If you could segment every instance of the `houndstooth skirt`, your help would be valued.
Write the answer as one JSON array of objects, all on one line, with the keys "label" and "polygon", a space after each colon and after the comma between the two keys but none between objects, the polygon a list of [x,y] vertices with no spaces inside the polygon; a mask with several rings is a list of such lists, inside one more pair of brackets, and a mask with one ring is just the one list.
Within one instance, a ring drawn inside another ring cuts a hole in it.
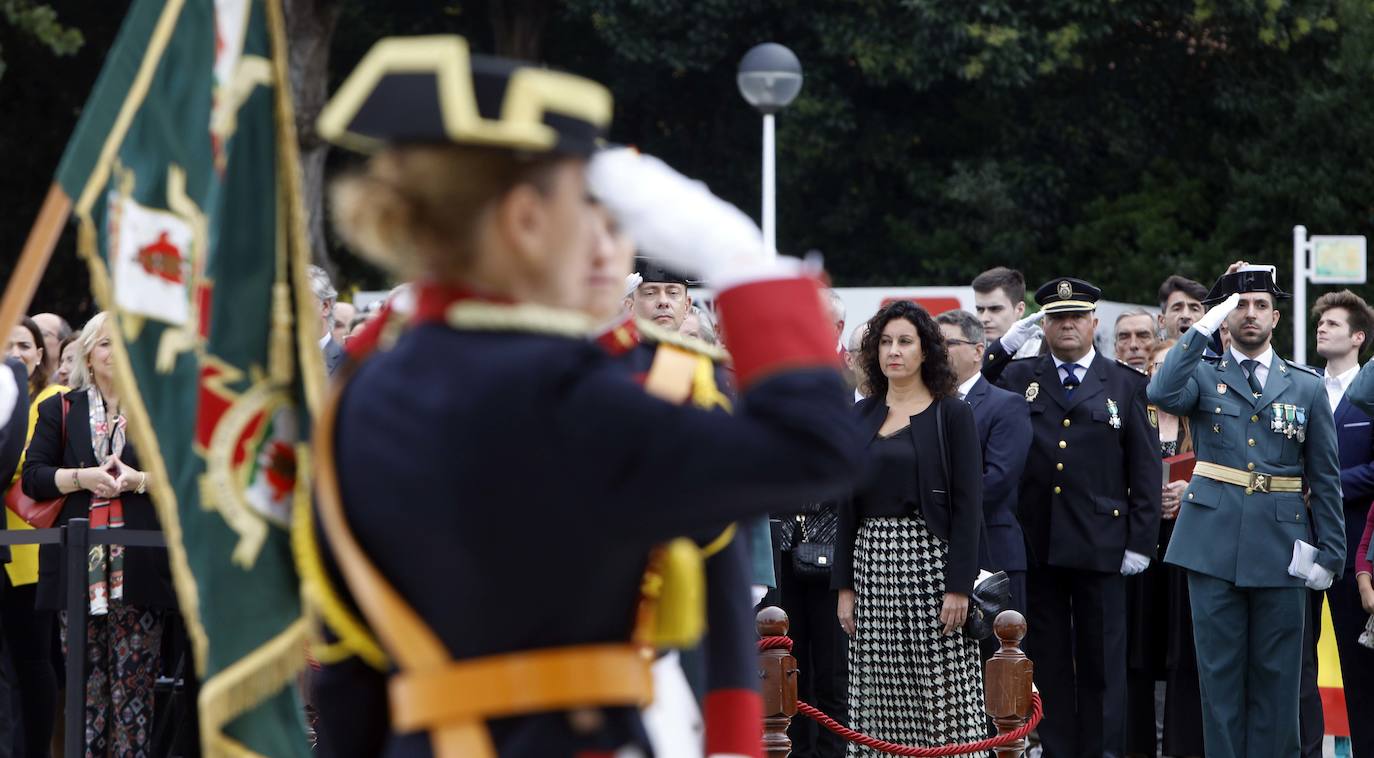
[{"label": "houndstooth skirt", "polygon": [[[960,634],[944,636],[939,617],[943,601],[947,543],[928,532],[919,513],[913,518],[869,518],[860,523],[854,550],[855,617],[856,633],[850,640],[849,709],[852,728],[867,735],[905,745],[928,747],[979,740],[988,736],[983,706],[983,685],[978,643]],[[849,758],[885,755],[851,743],[848,747]]]}]

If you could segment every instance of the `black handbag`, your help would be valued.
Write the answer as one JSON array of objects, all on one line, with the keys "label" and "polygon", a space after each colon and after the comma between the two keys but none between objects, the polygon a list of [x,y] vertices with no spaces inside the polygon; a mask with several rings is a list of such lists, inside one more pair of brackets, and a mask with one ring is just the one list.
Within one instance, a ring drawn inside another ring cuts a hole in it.
[{"label": "black handbag", "polygon": [[[828,510],[823,506],[809,518],[812,524],[808,535],[808,516],[804,514],[797,517],[796,528],[800,539],[790,548],[793,572],[798,578],[829,581],[833,561],[834,518],[833,510]],[[826,530],[830,532],[830,539],[823,541]]]}]

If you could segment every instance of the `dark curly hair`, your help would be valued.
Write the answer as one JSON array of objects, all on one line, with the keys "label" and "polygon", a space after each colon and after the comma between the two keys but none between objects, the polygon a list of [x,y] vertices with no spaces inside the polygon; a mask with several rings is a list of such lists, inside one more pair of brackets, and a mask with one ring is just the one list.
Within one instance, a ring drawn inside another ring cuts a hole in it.
[{"label": "dark curly hair", "polygon": [[890,321],[901,317],[915,326],[922,350],[921,379],[936,401],[955,394],[958,384],[954,370],[951,366],[944,337],[936,321],[925,309],[910,301],[898,300],[882,308],[869,321],[861,346],[861,359],[871,397],[885,398],[888,388],[888,378],[883,374],[879,353],[879,346],[883,331]]}]

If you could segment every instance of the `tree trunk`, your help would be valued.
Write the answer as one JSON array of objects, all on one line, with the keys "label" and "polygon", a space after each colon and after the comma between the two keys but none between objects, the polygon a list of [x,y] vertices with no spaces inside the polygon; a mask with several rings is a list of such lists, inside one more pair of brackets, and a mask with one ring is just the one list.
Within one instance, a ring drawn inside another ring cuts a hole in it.
[{"label": "tree trunk", "polygon": [[489,0],[489,13],[494,39],[496,54],[503,57],[532,61],[539,61],[544,30],[555,4],[555,0]]},{"label": "tree trunk", "polygon": [[324,169],[328,146],[315,131],[315,123],[328,97],[328,67],[331,42],[339,14],[339,3],[335,0],[283,0],[289,52],[289,75],[294,103],[302,173],[302,200],[308,225],[308,232],[313,260],[329,269],[325,230],[324,193]]}]

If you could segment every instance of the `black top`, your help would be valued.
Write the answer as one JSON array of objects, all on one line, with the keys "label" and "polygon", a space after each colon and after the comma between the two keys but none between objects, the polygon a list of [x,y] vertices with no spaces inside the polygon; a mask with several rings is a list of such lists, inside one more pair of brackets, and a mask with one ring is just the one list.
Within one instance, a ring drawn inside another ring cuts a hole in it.
[{"label": "black top", "polygon": [[[66,394],[70,399],[67,421],[66,446],[62,446],[62,395],[55,395],[39,404],[38,418],[23,467],[23,492],[36,500],[48,500],[62,495],[54,479],[58,468],[82,468],[96,465],[89,425],[89,399],[84,391],[77,390]],[[136,607],[170,609],[176,606],[166,548],[127,547],[124,560],[124,602]],[[40,610],[65,609],[65,568],[59,545],[41,545],[39,551],[39,576],[36,605]],[[157,530],[161,528],[149,495],[126,492],[121,495],[126,529]],[[71,518],[87,517],[92,495],[87,489],[67,494],[55,526],[65,525]],[[142,467],[131,439],[122,450],[121,459],[136,470]]]},{"label": "black top", "polygon": [[933,404],[929,409],[909,418],[911,423],[887,436],[878,435],[870,445],[871,464],[870,477],[854,494],[854,507],[856,519],[887,517],[906,517],[915,515],[919,508],[919,477],[916,452],[912,437],[919,436],[925,439],[935,439]]},{"label": "black top", "polygon": [[[865,473],[850,497],[840,504],[832,582],[834,589],[853,589],[853,547],[862,518],[914,516],[918,507],[929,532],[950,544],[945,573],[946,592],[969,594],[978,573],[978,545],[982,527],[982,470],[981,447],[971,409],[966,403],[952,396],[936,401],[924,411],[911,417],[909,425],[885,438],[877,433],[889,413],[884,401],[869,398],[856,405],[865,444]],[[937,419],[943,415],[944,437],[948,452],[949,473],[946,477]]]}]

